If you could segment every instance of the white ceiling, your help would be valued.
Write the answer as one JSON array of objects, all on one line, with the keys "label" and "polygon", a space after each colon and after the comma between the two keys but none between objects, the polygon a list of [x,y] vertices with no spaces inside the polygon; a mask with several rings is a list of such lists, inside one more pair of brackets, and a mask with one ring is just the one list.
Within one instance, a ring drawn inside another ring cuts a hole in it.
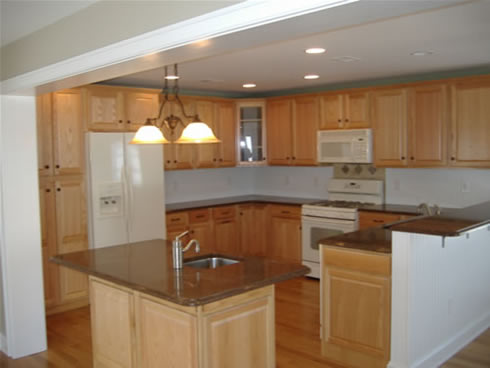
[{"label": "white ceiling", "polygon": [[[334,19],[327,17],[336,9],[304,16],[305,22],[301,24],[297,18],[294,23],[286,21],[277,24],[275,31],[280,31],[281,27],[290,27],[293,23],[299,36],[247,49],[240,49],[227,53],[186,62],[179,64],[180,87],[186,89],[235,92],[259,92],[316,86],[351,81],[451,70],[490,65],[490,1],[485,0],[464,2],[451,0],[436,1],[362,0],[337,9],[357,11],[357,19],[361,10],[364,21],[352,25],[348,19]],[[134,74],[108,81],[112,84],[158,88],[162,86],[163,68]],[[320,55],[306,55],[303,50],[313,46],[327,48],[327,53]],[[302,77],[308,73],[320,74],[320,79],[306,82]],[[418,57],[411,56],[412,51],[431,51],[429,56]],[[257,88],[247,91],[240,86],[247,82],[257,83]],[[346,63],[335,59],[346,56],[360,59]],[[307,37],[303,36],[307,30],[311,32]],[[426,9],[435,6],[439,9],[433,10]],[[254,35],[260,37],[260,29]]]},{"label": "white ceiling", "polygon": [[92,4],[98,0],[0,0],[0,47],[4,46],[57,21],[78,11]]}]

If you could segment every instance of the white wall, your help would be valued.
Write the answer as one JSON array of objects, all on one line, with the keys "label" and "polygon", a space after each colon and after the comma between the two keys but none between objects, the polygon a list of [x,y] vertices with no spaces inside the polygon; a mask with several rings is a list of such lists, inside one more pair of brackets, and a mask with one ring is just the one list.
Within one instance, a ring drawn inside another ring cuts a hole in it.
[{"label": "white wall", "polygon": [[165,175],[166,195],[166,203],[183,202],[232,196],[255,194],[315,198],[327,198],[327,182],[333,175],[333,167],[314,168],[310,167],[238,167],[236,168],[210,169],[171,171],[167,171]]},{"label": "white wall", "polygon": [[40,224],[37,166],[37,146],[35,97],[1,96],[1,135],[0,139],[1,181],[1,201],[0,215],[1,219],[0,238],[1,268],[3,275],[3,291],[7,339],[7,354],[15,358],[46,350],[46,330],[45,326]]},{"label": "white wall", "polygon": [[432,168],[430,169],[386,169],[386,202],[397,204],[418,204],[422,202],[428,202],[446,207],[464,207],[486,201],[490,199],[490,169],[463,169],[465,168],[437,169]]},{"label": "white wall", "polygon": [[388,368],[432,368],[440,365],[490,326],[490,268],[487,263],[490,258],[490,227],[487,225],[458,237],[447,237],[442,248],[443,237],[397,232],[393,232],[392,272],[392,313],[391,336],[391,360]]}]

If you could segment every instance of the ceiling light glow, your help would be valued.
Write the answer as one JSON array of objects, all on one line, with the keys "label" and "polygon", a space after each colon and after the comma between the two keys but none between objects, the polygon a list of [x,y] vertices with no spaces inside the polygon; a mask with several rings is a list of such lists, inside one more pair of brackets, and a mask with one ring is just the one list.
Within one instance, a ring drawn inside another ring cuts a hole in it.
[{"label": "ceiling light glow", "polygon": [[252,83],[247,83],[242,85],[244,89],[245,88],[255,88],[256,86],[256,84]]},{"label": "ceiling light glow", "polygon": [[321,54],[325,52],[326,50],[323,48],[316,47],[314,48],[309,48],[305,50],[305,53],[310,54]]},{"label": "ceiling light glow", "polygon": [[313,74],[307,74],[309,75],[305,75],[304,78],[304,79],[308,80],[312,80],[320,78],[319,77],[319,75]]},{"label": "ceiling light glow", "polygon": [[433,52],[427,51],[415,51],[409,54],[412,56],[427,56],[433,54]]},{"label": "ceiling light glow", "polygon": [[165,79],[170,80],[175,80],[179,79],[179,76],[175,75],[168,75],[164,77]]}]

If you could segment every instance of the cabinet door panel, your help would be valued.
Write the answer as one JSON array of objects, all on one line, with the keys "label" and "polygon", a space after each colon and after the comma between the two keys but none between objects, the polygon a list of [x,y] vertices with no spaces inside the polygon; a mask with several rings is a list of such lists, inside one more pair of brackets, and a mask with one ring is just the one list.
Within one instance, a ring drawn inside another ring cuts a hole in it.
[{"label": "cabinet door panel", "polygon": [[320,96],[321,114],[320,125],[319,129],[338,129],[343,128],[344,124],[342,97],[341,95],[333,94],[328,95]]},{"label": "cabinet door panel", "polygon": [[53,163],[54,159],[53,154],[53,135],[52,112],[52,94],[45,94],[37,97],[36,105],[37,121],[37,133],[38,155],[38,172],[40,176],[53,175]]},{"label": "cabinet door panel", "polygon": [[53,116],[54,138],[54,152],[55,174],[61,175],[70,174],[81,174],[84,170],[84,139],[82,126],[81,105],[81,93],[77,90],[70,90],[66,91],[53,93]]},{"label": "cabinet door panel", "polygon": [[153,118],[158,116],[158,94],[154,93],[128,92],[124,94],[125,118],[125,130],[135,131],[145,123],[147,118]]},{"label": "cabinet door panel", "polygon": [[345,127],[350,129],[370,128],[369,113],[369,96],[368,92],[352,92],[344,95],[344,110],[345,108],[344,119]]},{"label": "cabinet door panel", "polygon": [[396,90],[389,90],[376,92],[373,97],[373,119],[372,117],[374,132],[374,144],[375,166],[403,166],[407,164],[406,131],[406,91],[398,89]]},{"label": "cabinet door panel", "polygon": [[290,165],[292,154],[292,114],[291,107],[292,101],[288,99],[289,100],[267,101],[267,139],[268,161],[269,165]]},{"label": "cabinet door panel", "polygon": [[238,224],[236,219],[225,219],[221,220],[215,220],[215,244],[217,252],[222,252],[226,254],[239,255],[240,253],[239,233]]},{"label": "cabinet door panel", "polygon": [[429,87],[418,87],[410,90],[409,100],[410,106],[409,133],[409,160],[411,166],[442,166],[447,164],[447,142],[446,138],[447,126],[447,111],[446,90],[446,86],[431,86]]},{"label": "cabinet door panel", "polygon": [[125,128],[123,112],[123,96],[121,92],[114,88],[91,86],[86,89],[85,91],[87,98],[87,110],[86,115],[87,126],[89,130],[100,130],[117,131]]},{"label": "cabinet door panel", "polygon": [[220,167],[232,167],[236,165],[236,132],[235,109],[235,104],[232,102],[219,102],[217,105],[217,123],[218,127],[216,132],[217,136],[221,141],[217,147],[219,151],[219,156],[218,158]]},{"label": "cabinet door panel", "polygon": [[[67,178],[56,181],[56,212],[57,238],[58,252],[61,254],[88,249],[84,183],[82,177],[77,178]],[[64,302],[82,298],[87,296],[87,276],[81,273],[62,267],[60,270],[61,301]]]},{"label": "cabinet door panel", "polygon": [[[196,159],[196,150],[197,146],[192,144],[173,144],[174,154],[174,169],[190,169],[194,167]],[[182,98],[181,100],[183,104],[185,111],[188,116],[196,114],[196,109],[195,100]],[[171,104],[171,110],[174,115],[180,117],[185,124],[189,124],[192,120],[185,117],[180,106],[176,103]],[[179,138],[183,131],[183,127],[179,126],[176,130],[175,139]],[[209,115],[205,117],[209,120]]]},{"label": "cabinet door panel", "polygon": [[318,99],[315,97],[307,98],[296,98],[294,104],[293,137],[293,155],[292,160],[294,165],[316,165],[316,146],[319,115],[319,108]]},{"label": "cabinet door panel", "polygon": [[[197,150],[197,167],[213,167],[217,164],[218,149],[217,144],[200,144],[196,146]],[[209,101],[198,100],[196,103],[196,112],[199,116],[201,120],[207,124],[213,131],[216,135],[217,125],[215,121],[215,107],[213,102]]]},{"label": "cabinet door panel", "polygon": [[300,220],[296,219],[277,217],[272,216],[271,219],[271,227],[270,225],[271,237],[270,246],[267,252],[272,258],[281,259],[296,262],[301,262],[301,235]]},{"label": "cabinet door panel", "polygon": [[451,156],[451,165],[457,166],[490,167],[490,125],[489,121],[490,111],[490,81],[486,80],[481,82],[465,83],[464,82],[457,84],[452,87],[452,133]]},{"label": "cabinet door panel", "polygon": [[202,253],[210,253],[215,251],[215,245],[213,227],[211,222],[206,222],[202,223],[190,224],[190,237],[199,241],[201,250],[199,251]]}]

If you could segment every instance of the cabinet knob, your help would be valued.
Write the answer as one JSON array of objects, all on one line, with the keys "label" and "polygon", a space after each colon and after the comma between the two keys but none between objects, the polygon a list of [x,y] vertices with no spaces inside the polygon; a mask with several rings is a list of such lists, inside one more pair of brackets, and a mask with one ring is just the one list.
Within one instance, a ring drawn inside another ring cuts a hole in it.
[{"label": "cabinet knob", "polygon": [[293,160],[295,160],[297,158],[293,156],[292,159]]},{"label": "cabinet knob", "polygon": [[59,192],[61,191],[61,188],[59,188],[55,189]]},{"label": "cabinet knob", "polygon": [[51,189],[46,189],[46,192],[49,192],[47,193],[51,192]]},{"label": "cabinet knob", "polygon": [[451,157],[451,160],[454,161],[455,161],[455,157]]},{"label": "cabinet knob", "polygon": [[414,160],[414,157],[412,156],[411,155],[410,160]]},{"label": "cabinet knob", "polygon": [[265,161],[266,159],[266,157],[262,157],[264,158],[261,160]]},{"label": "cabinet knob", "polygon": [[123,120],[119,120],[118,123],[121,123],[119,124],[123,123]]},{"label": "cabinet knob", "polygon": [[338,123],[341,123],[343,121],[340,119],[338,119]]},{"label": "cabinet knob", "polygon": [[216,162],[217,159],[215,158],[213,158],[213,162]]},{"label": "cabinet knob", "polygon": [[291,157],[286,157],[286,160],[289,160],[290,158]]},{"label": "cabinet knob", "polygon": [[45,165],[44,167],[45,169],[49,169],[50,167],[50,165]]},{"label": "cabinet knob", "polygon": [[349,122],[349,119],[345,119],[345,122]]},{"label": "cabinet knob", "polygon": [[221,158],[218,160],[221,162],[223,162],[223,159]]},{"label": "cabinet knob", "polygon": [[56,168],[59,169],[60,167],[60,165],[56,165]]},{"label": "cabinet knob", "polygon": [[403,156],[402,155],[401,160],[405,160],[405,156]]},{"label": "cabinet knob", "polygon": [[127,120],[127,124],[131,124],[131,121],[129,120]]},{"label": "cabinet knob", "polygon": [[177,160],[174,160],[174,163],[177,163]]},{"label": "cabinet knob", "polygon": [[167,163],[170,164],[171,162],[171,160],[167,160]]}]

